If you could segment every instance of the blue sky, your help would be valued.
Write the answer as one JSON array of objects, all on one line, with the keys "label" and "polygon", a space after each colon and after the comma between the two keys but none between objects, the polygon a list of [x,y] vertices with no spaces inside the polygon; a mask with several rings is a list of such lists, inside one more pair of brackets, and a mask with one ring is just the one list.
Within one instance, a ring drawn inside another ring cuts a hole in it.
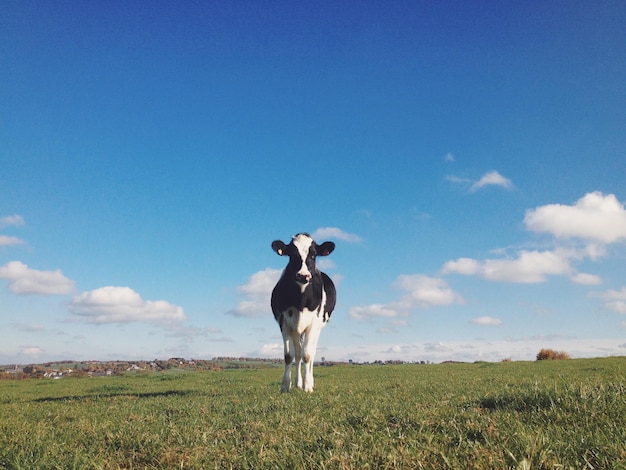
[{"label": "blue sky", "polygon": [[249,356],[282,357],[281,337],[269,306],[269,294],[285,262],[270,249],[271,242],[304,231],[337,244],[335,252],[319,264],[338,284],[338,305],[320,340],[318,356],[331,360],[527,360],[544,347],[567,351],[576,358],[626,354],[626,30],[626,6],[621,2],[363,2],[189,2],[172,6],[170,2],[3,2],[0,14],[0,364],[70,359],[144,359],[181,357]]}]

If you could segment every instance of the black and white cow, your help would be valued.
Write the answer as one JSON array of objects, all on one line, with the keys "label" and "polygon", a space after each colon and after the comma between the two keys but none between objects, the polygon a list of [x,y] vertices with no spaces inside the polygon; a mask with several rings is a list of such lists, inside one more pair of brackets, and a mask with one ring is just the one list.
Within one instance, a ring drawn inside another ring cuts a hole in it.
[{"label": "black and white cow", "polygon": [[[279,256],[289,256],[289,261],[272,293],[271,305],[274,316],[280,326],[284,343],[285,370],[282,381],[281,391],[286,392],[291,389],[291,365],[295,358],[297,375],[297,386],[307,392],[312,392],[314,387],[313,366],[320,332],[329,320],[336,303],[336,292],[334,284],[326,274],[316,268],[316,257],[329,255],[335,248],[334,242],[326,242],[319,245],[307,233],[301,233],[294,236],[288,246],[280,240],[272,241],[272,248]],[[302,359],[305,364],[304,382],[301,373]]]}]

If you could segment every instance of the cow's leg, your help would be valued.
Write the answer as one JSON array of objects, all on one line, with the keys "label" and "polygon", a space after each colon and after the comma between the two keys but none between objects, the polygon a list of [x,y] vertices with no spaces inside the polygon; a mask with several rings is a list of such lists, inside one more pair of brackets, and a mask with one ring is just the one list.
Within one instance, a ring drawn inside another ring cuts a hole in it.
[{"label": "cow's leg", "polygon": [[284,343],[284,354],[285,368],[281,386],[281,392],[288,392],[291,387],[291,366],[295,356],[295,348],[292,339],[292,335],[290,331],[289,332],[285,326],[282,330],[282,334]]},{"label": "cow's leg", "polygon": [[294,344],[296,355],[296,379],[297,387],[301,389],[303,388],[302,367],[302,360],[303,356],[302,351],[302,336],[294,332],[294,335],[292,339]]},{"label": "cow's leg", "polygon": [[303,357],[305,364],[304,389],[305,392],[312,392],[314,387],[313,367],[314,363],[318,340],[320,335],[320,328],[313,327],[306,335],[303,346],[304,352]]}]

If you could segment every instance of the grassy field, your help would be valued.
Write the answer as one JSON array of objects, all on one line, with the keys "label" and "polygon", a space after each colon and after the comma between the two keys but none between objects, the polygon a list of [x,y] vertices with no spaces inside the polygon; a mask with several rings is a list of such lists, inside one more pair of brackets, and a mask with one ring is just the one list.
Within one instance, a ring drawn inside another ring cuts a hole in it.
[{"label": "grassy field", "polygon": [[280,395],[281,368],[211,372],[184,372],[150,373],[122,376],[55,380],[39,379],[0,382],[0,468],[15,469],[247,468],[322,469],[446,468],[543,469],[579,468],[610,469],[626,468],[626,358],[553,361],[465,364],[316,367],[316,391],[309,395],[298,390]]}]

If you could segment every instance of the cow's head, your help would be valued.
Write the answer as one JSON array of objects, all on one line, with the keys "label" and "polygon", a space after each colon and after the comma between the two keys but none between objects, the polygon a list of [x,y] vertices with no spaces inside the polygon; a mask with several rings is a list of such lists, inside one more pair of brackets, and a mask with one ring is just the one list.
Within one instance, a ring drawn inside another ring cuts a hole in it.
[{"label": "cow's head", "polygon": [[312,277],[317,271],[315,261],[317,256],[328,256],[335,248],[334,242],[325,242],[319,245],[306,233],[302,233],[294,236],[289,245],[279,240],[272,241],[272,248],[279,256],[289,256],[289,262],[285,271],[286,273],[295,276],[295,281],[302,286],[308,284]]}]

